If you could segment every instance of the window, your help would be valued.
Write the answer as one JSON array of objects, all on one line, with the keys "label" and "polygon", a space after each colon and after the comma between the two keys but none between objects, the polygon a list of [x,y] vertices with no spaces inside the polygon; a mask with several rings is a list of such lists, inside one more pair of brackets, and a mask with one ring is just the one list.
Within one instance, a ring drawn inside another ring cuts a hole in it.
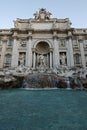
[{"label": "window", "polygon": [[81,62],[80,61],[81,59],[79,54],[75,54],[74,56],[74,60],[75,64],[80,64]]},{"label": "window", "polygon": [[87,66],[87,53],[85,56],[86,64]]},{"label": "window", "polygon": [[5,58],[5,64],[9,66],[10,66],[11,62],[11,55],[9,54],[7,54]]},{"label": "window", "polygon": [[87,40],[84,40],[84,45],[87,46]]},{"label": "window", "polygon": [[0,39],[0,41],[0,47],[2,44]]},{"label": "window", "polygon": [[74,46],[78,46],[78,41],[77,40],[73,40],[73,44]]},{"label": "window", "polygon": [[13,44],[13,40],[11,39],[9,39],[8,44],[8,46],[12,46]]},{"label": "window", "polygon": [[1,61],[1,54],[0,56],[0,63]]}]

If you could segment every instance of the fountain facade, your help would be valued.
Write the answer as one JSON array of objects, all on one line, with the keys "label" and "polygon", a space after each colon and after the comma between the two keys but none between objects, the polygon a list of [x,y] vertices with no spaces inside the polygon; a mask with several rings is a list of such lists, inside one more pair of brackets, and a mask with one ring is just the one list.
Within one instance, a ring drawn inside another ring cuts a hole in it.
[{"label": "fountain facade", "polygon": [[[17,18],[14,22],[14,28],[10,29],[1,29],[0,34],[0,65],[1,71],[0,69],[1,76],[0,77],[1,82],[9,82],[16,77],[15,81],[18,77],[24,77],[23,85],[29,87],[53,87],[57,86],[55,87],[61,86],[59,87],[69,88],[77,84],[79,84],[80,88],[82,88],[83,80],[84,78],[84,84],[85,84],[87,76],[87,67],[86,69],[87,63],[87,29],[80,29],[72,28],[71,25],[69,18],[61,19],[55,18],[51,18],[51,13],[42,7],[38,12],[34,13],[34,18],[27,19],[23,19]],[[9,75],[4,75],[9,72]],[[77,80],[79,76],[80,80]],[[76,80],[78,81],[76,84]]]},{"label": "fountain facade", "polygon": [[44,69],[46,68],[53,69],[58,66],[78,67],[83,67],[84,69],[87,65],[87,29],[81,29],[72,28],[71,25],[69,18],[62,19],[56,18],[51,18],[51,13],[42,7],[38,12],[34,13],[34,18],[24,19],[17,18],[14,22],[14,28],[8,29],[1,29],[0,34],[0,51],[1,49],[0,56],[0,68],[15,68],[22,64],[27,67],[32,69],[36,69],[39,67],[43,73],[43,67]]}]

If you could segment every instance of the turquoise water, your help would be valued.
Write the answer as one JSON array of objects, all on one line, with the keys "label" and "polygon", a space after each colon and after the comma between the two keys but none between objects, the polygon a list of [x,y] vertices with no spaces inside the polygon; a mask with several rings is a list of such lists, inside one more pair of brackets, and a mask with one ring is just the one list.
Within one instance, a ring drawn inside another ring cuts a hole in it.
[{"label": "turquoise water", "polygon": [[85,91],[63,90],[65,89],[45,90],[28,90],[17,89],[13,90],[0,90],[0,130],[87,130],[87,92]]}]

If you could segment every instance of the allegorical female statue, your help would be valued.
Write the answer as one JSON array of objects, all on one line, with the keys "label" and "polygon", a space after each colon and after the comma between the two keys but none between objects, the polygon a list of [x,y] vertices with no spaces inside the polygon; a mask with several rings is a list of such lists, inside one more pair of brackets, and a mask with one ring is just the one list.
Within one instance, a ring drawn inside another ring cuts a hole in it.
[{"label": "allegorical female statue", "polygon": [[62,65],[65,65],[66,63],[66,55],[63,53],[61,57],[61,61]]}]

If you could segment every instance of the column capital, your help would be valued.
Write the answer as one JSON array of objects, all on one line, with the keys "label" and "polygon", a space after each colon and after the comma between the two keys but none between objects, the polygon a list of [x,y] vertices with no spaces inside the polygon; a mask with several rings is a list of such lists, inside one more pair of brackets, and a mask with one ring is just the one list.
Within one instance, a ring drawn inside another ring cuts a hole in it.
[{"label": "column capital", "polygon": [[35,48],[32,48],[32,52],[35,52]]},{"label": "column capital", "polygon": [[27,38],[28,39],[32,39],[32,35],[28,35]]},{"label": "column capital", "polygon": [[53,36],[54,40],[56,38],[58,38],[58,36],[57,31],[53,31]]},{"label": "column capital", "polygon": [[28,31],[27,39],[28,38],[32,38],[32,31]]},{"label": "column capital", "polygon": [[15,39],[17,39],[18,38],[17,34],[18,36],[17,32],[13,32],[15,33],[11,36]]},{"label": "column capital", "polygon": [[18,40],[19,38],[17,36],[13,36],[14,39]]},{"label": "column capital", "polygon": [[83,44],[83,40],[81,39],[77,41],[80,43],[78,44]]},{"label": "column capital", "polygon": [[27,39],[32,39],[32,36],[29,36],[28,34]]},{"label": "column capital", "polygon": [[7,42],[8,40],[7,36],[5,36],[1,39],[3,42]]},{"label": "column capital", "polygon": [[72,37],[72,32],[70,31],[68,31],[67,39],[73,38]]},{"label": "column capital", "polygon": [[50,52],[54,51],[53,50],[53,48],[50,48]]},{"label": "column capital", "polygon": [[83,37],[82,36],[78,36],[78,41],[83,41]]}]

